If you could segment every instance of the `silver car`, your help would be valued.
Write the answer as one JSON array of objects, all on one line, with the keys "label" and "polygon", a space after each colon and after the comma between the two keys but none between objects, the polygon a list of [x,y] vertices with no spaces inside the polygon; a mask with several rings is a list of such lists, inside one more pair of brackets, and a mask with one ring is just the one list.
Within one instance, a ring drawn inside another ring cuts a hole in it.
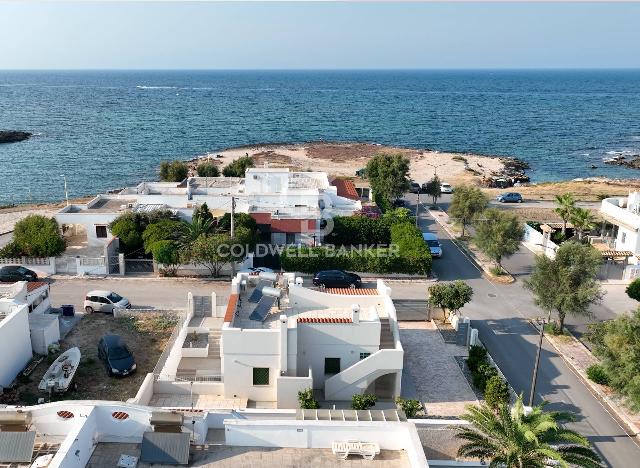
[{"label": "silver car", "polygon": [[112,291],[95,290],[87,293],[84,302],[84,308],[87,313],[99,312],[108,313],[113,313],[115,308],[123,308],[130,309],[132,304],[125,298]]}]

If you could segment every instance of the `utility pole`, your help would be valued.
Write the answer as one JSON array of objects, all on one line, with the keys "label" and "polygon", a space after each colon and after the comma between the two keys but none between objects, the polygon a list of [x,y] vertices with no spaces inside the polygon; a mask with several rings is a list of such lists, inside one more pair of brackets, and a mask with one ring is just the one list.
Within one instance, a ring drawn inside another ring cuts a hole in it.
[{"label": "utility pole", "polygon": [[415,213],[416,223],[416,227],[418,227],[419,223],[418,219],[419,213],[420,197],[420,193],[418,190],[417,197],[416,208]]},{"label": "utility pole", "polygon": [[230,236],[233,238],[235,230],[234,215],[235,217],[235,197],[231,197],[231,213],[230,232]]}]

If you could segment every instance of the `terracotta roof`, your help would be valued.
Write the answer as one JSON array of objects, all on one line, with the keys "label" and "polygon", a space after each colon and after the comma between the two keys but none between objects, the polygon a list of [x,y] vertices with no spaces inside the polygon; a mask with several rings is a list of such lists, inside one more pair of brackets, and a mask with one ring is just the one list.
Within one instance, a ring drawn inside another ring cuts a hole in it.
[{"label": "terracotta roof", "polygon": [[237,307],[238,298],[239,298],[238,294],[232,294],[229,298],[224,318],[224,323],[229,323],[233,321],[234,315],[236,311]]},{"label": "terracotta roof", "polygon": [[38,281],[34,282],[28,282],[27,285],[27,291],[28,293],[36,290],[43,286],[47,285],[47,283],[45,282]]},{"label": "terracotta roof", "polygon": [[352,318],[326,317],[300,317],[296,319],[298,323],[352,323]]},{"label": "terracotta roof", "polygon": [[358,201],[359,197],[354,184],[351,180],[345,179],[334,179],[331,184],[337,188],[337,195],[342,197],[347,198]]},{"label": "terracotta roof", "polygon": [[607,250],[602,250],[601,253],[603,257],[633,257],[634,255],[631,251],[627,251]]},{"label": "terracotta roof", "polygon": [[321,291],[331,294],[344,295],[378,295],[378,289],[367,289],[335,288],[327,288]]}]

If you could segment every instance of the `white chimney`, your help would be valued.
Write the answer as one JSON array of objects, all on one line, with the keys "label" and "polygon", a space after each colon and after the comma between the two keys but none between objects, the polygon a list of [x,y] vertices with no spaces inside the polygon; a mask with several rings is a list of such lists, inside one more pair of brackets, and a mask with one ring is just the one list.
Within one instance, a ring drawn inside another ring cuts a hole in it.
[{"label": "white chimney", "polygon": [[360,307],[358,304],[353,304],[352,307],[352,321],[354,324],[358,324],[359,323],[359,319]]}]

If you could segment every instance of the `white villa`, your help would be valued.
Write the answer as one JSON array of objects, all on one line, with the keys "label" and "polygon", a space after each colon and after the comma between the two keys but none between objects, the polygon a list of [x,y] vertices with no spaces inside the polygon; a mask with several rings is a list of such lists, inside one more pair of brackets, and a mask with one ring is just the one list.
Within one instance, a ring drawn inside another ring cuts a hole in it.
[{"label": "white villa", "polygon": [[[400,395],[404,351],[400,343],[395,309],[387,286],[380,280],[376,289],[318,291],[304,287],[292,274],[286,273],[278,278],[269,272],[256,275],[240,273],[232,280],[231,292],[226,306],[217,306],[217,297],[190,297],[181,333],[168,351],[162,367],[147,383],[154,386],[152,392],[143,392],[142,402],[159,401],[162,406],[174,399],[161,393],[184,388],[184,382],[194,382],[188,391],[203,396],[202,401],[214,401],[234,407],[298,408],[297,393],[312,388],[319,399],[327,401],[351,401],[352,395],[367,392],[389,401]],[[198,334],[206,336],[196,340]]]},{"label": "white villa", "polygon": [[639,263],[640,249],[640,192],[631,192],[628,197],[614,197],[604,199],[601,203],[600,214],[606,221],[612,224],[613,228],[606,236],[612,249],[616,251],[625,251],[629,252],[633,255],[629,260],[630,263],[635,264]]},{"label": "white villa", "polygon": [[330,183],[325,172],[293,172],[286,168],[249,168],[244,178],[217,177],[213,178],[193,177],[180,183],[158,182],[142,182],[138,186],[126,188],[117,193],[99,195],[84,205],[69,205],[59,211],[54,217],[66,233],[72,226],[72,234],[86,235],[89,246],[104,246],[112,239],[107,225],[121,214],[128,211],[141,212],[158,209],[173,210],[181,219],[190,220],[194,209],[205,202],[215,216],[230,212],[234,201],[236,212],[248,213],[256,220],[262,233],[274,244],[311,244],[321,240],[325,220],[337,215],[351,215],[363,208],[356,196],[349,196]]}]

